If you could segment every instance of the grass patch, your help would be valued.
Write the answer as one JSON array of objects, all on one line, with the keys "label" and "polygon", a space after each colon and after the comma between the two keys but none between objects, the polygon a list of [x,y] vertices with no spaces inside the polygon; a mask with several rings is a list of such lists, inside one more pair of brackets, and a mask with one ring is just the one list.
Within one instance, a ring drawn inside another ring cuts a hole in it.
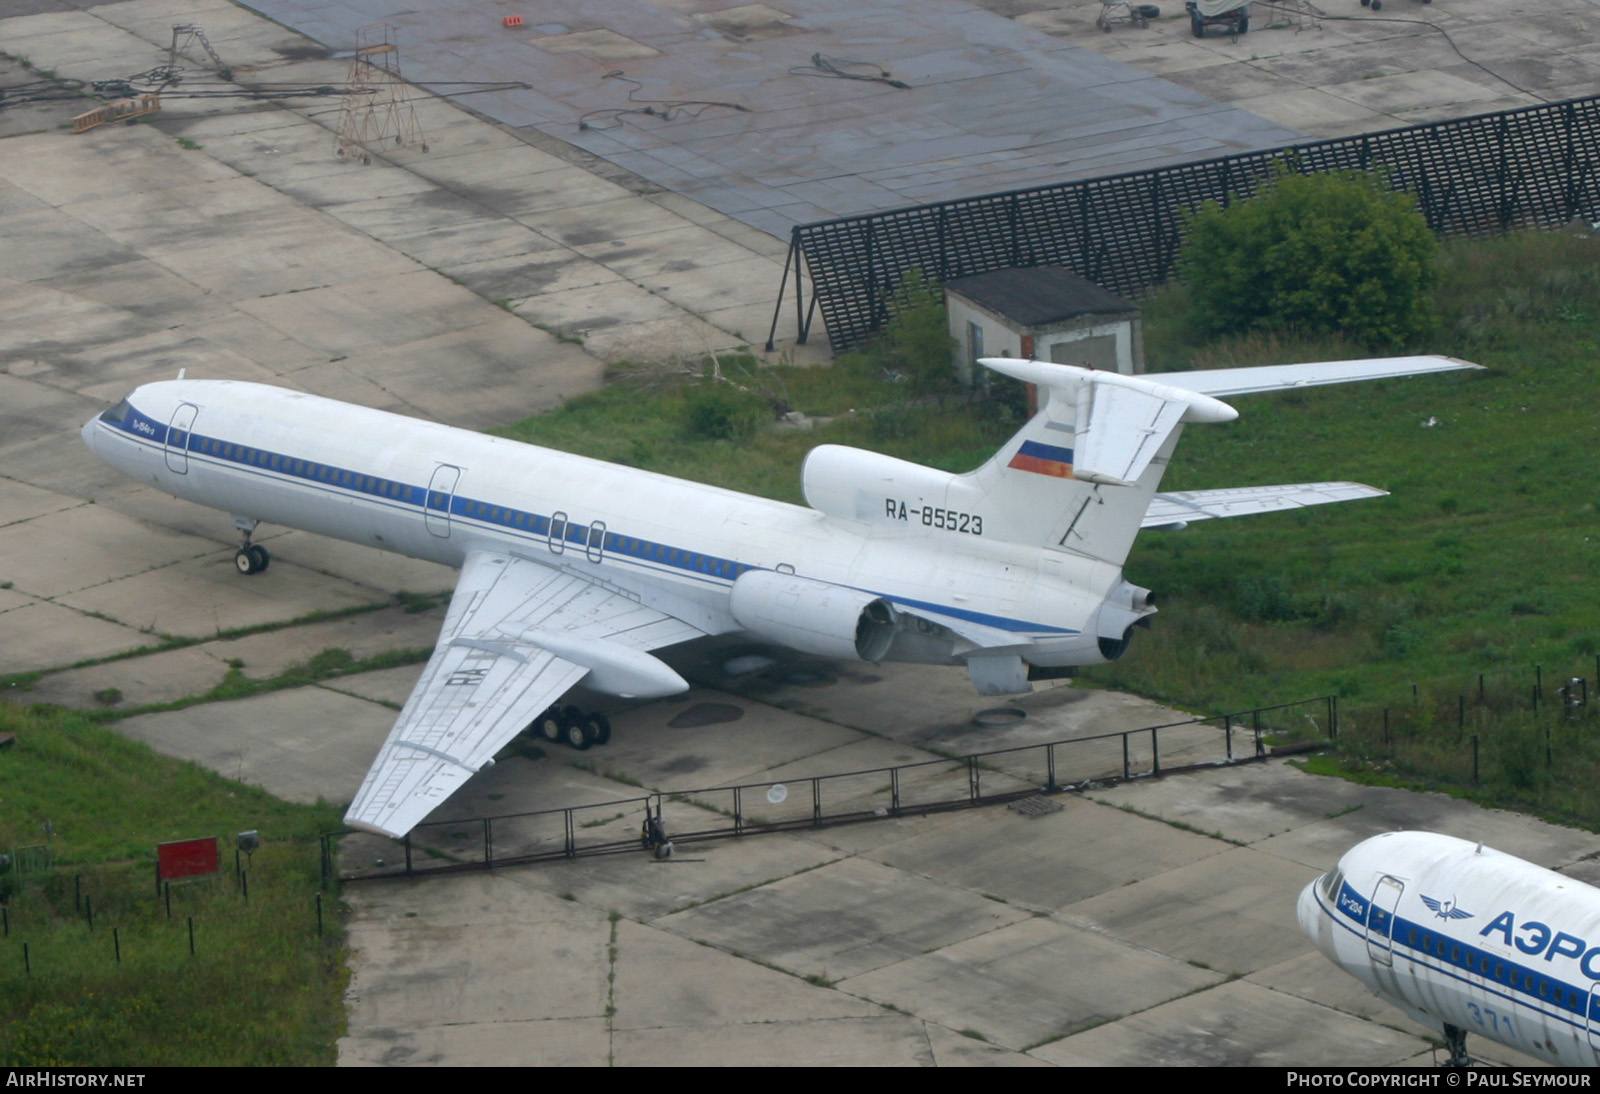
[{"label": "grass patch", "polygon": [[[1346,478],[1393,491],[1387,498],[1237,521],[1206,522],[1179,533],[1145,533],[1126,564],[1129,579],[1159,591],[1161,614],[1119,663],[1086,669],[1084,679],[1203,709],[1242,709],[1300,696],[1339,695],[1343,747],[1429,779],[1472,784],[1471,736],[1479,735],[1479,784],[1494,802],[1600,818],[1590,751],[1576,732],[1564,748],[1555,687],[1567,676],[1600,677],[1600,605],[1587,593],[1600,573],[1599,507],[1587,494],[1598,421],[1580,393],[1600,381],[1600,240],[1563,231],[1445,242],[1433,304],[1439,323],[1417,351],[1446,353],[1487,365],[1488,371],[1240,398],[1241,419],[1225,427],[1189,429],[1163,490]],[[1307,340],[1280,333],[1202,340],[1189,326],[1187,294],[1179,287],[1146,300],[1146,340],[1153,368],[1204,368],[1358,356],[1338,339]],[[1547,764],[1541,728],[1523,724],[1542,674],[1541,710],[1557,740]]]},{"label": "grass patch", "polygon": [[[1583,394],[1600,383],[1600,241],[1585,234],[1529,232],[1493,239],[1443,241],[1432,304],[1437,326],[1409,351],[1446,353],[1484,364],[1489,370],[1242,397],[1238,422],[1189,428],[1163,484],[1164,491],[1349,478],[1391,491],[1390,497],[1239,520],[1211,521],[1139,538],[1125,568],[1130,581],[1156,589],[1162,612],[1120,663],[1084,669],[1082,684],[1126,689],[1191,710],[1240,710],[1314,695],[1337,695],[1343,721],[1369,722],[1383,710],[1419,702],[1403,733],[1419,739],[1414,762],[1435,764],[1440,777],[1471,776],[1465,735],[1450,709],[1464,695],[1484,716],[1482,751],[1502,715],[1529,706],[1536,666],[1543,666],[1547,714],[1558,679],[1600,676],[1600,603],[1586,593],[1600,576],[1600,505],[1588,491],[1600,424]],[[501,431],[517,439],[799,504],[799,467],[807,451],[821,442],[854,445],[960,473],[978,466],[1019,424],[1015,389],[1005,380],[983,401],[939,391],[917,397],[888,350],[846,354],[831,368],[766,367],[737,355],[681,367],[623,367],[607,389]],[[1281,331],[1209,338],[1196,331],[1188,292],[1179,284],[1143,301],[1146,353],[1153,372],[1351,358],[1365,354],[1336,336],[1312,338]],[[1504,793],[1568,813],[1600,817],[1586,758],[1552,781],[1538,751],[1509,730],[1500,741]],[[766,404],[770,421],[796,410],[821,423],[812,429],[759,428],[742,441],[695,434],[684,390],[707,384],[727,385]],[[1286,737],[1324,731],[1299,714],[1300,724],[1267,727]],[[1564,780],[1575,793],[1561,805],[1550,794]]]},{"label": "grass patch", "polygon": [[432,650],[420,648],[401,648],[358,659],[342,648],[330,648],[320,652],[305,662],[292,665],[277,675],[262,680],[244,676],[242,662],[232,659],[222,681],[208,692],[164,703],[148,704],[123,710],[105,710],[86,713],[85,717],[100,721],[118,720],[144,714],[169,712],[205,703],[238,700],[289,688],[301,687],[335,678],[424,662],[431,656]]},{"label": "grass patch", "polygon": [[[0,769],[0,849],[49,845],[56,865],[26,875],[0,874],[11,934],[0,942],[0,1066],[241,1066],[330,1064],[344,1027],[341,910],[334,892],[323,896],[324,936],[316,935],[320,832],[337,827],[338,811],[329,805],[294,806],[190,764],[165,758],[74,713],[0,706],[0,730],[18,734]],[[228,851],[222,877],[173,885],[171,920],[152,887],[154,846],[161,841],[216,834],[227,848],[234,832],[259,829],[265,841],[249,862],[249,903],[234,883]],[[189,955],[187,920],[195,920],[195,955]],[[113,928],[121,945],[122,963],[116,961]],[[24,969],[23,943],[33,970]],[[83,914],[93,907],[93,929]]]}]

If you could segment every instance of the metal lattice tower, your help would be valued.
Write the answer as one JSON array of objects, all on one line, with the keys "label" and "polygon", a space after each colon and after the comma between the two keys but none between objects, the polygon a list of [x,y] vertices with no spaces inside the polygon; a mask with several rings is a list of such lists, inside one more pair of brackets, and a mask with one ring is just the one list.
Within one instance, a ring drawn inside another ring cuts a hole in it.
[{"label": "metal lattice tower", "polygon": [[225,81],[232,81],[232,68],[224,63],[213,48],[200,24],[176,24],[172,26],[172,41],[169,51],[168,69],[174,73],[182,71],[178,60],[192,44],[198,43],[211,60],[219,77]]},{"label": "metal lattice tower", "polygon": [[382,147],[418,147],[425,153],[428,149],[411,101],[410,91],[401,74],[399,53],[393,25],[376,22],[357,31],[357,48],[351,62],[337,136],[336,155],[370,164],[372,152]]}]

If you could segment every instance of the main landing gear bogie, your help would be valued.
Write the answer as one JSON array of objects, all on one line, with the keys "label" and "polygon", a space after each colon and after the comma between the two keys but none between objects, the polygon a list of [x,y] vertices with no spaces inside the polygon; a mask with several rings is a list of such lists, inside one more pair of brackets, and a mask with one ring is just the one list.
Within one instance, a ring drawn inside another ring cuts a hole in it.
[{"label": "main landing gear bogie", "polygon": [[611,726],[608,718],[600,712],[586,712],[574,705],[553,706],[537,717],[529,728],[543,740],[552,743],[564,743],[578,751],[584,751],[594,746],[607,744],[611,737]]}]

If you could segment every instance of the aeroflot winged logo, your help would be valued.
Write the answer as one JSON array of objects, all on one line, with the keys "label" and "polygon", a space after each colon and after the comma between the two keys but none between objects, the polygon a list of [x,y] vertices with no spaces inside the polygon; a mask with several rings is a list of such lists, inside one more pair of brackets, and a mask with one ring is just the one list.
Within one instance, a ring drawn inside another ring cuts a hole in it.
[{"label": "aeroflot winged logo", "polygon": [[1454,896],[1442,900],[1419,893],[1420,898],[1427,907],[1436,913],[1440,919],[1462,919],[1473,918],[1473,914],[1463,911],[1456,907]]}]

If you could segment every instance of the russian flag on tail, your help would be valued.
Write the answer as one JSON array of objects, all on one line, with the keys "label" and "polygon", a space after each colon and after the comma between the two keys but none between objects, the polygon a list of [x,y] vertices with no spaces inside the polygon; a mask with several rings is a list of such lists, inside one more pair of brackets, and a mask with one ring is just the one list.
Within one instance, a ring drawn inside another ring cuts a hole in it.
[{"label": "russian flag on tail", "polygon": [[1069,478],[1073,476],[1073,450],[1026,439],[1007,465],[1013,469],[1054,477]]}]

